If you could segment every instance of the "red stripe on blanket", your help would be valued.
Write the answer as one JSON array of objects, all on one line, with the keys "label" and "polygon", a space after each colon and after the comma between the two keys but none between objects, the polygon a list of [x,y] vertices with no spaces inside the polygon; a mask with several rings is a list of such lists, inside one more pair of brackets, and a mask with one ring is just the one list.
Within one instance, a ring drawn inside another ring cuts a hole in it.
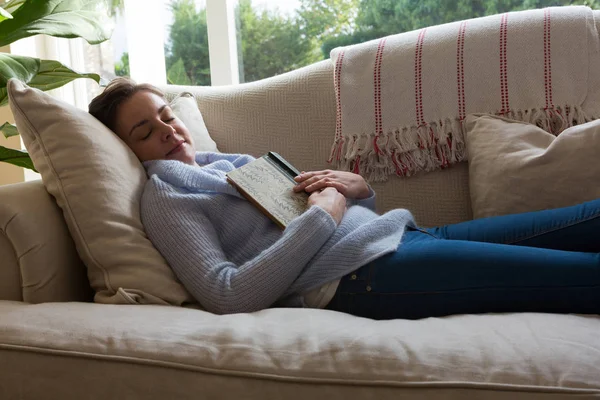
[{"label": "red stripe on blanket", "polygon": [[464,78],[464,54],[465,34],[467,21],[463,21],[460,25],[458,34],[457,43],[457,70],[458,112],[460,121],[464,120],[466,112],[465,101]]},{"label": "red stripe on blanket", "polygon": [[406,176],[408,172],[408,168],[401,162],[397,159],[395,152],[395,150],[393,150],[391,156],[396,171],[396,175],[401,176]]},{"label": "red stripe on blanket", "polygon": [[425,34],[426,34],[427,28],[423,28],[419,33],[415,50],[415,91],[416,113],[416,118],[418,126],[423,126],[427,124],[424,119],[423,110],[422,82],[422,52]]},{"label": "red stripe on blanket", "polygon": [[551,53],[550,16],[550,9],[545,9],[544,12],[544,75],[545,85],[546,105],[546,109],[554,108],[552,94],[552,84],[551,61]]},{"label": "red stripe on blanket", "polygon": [[374,99],[375,121],[375,129],[376,135],[374,139],[374,147],[376,154],[380,154],[381,152],[378,146],[377,142],[380,136],[383,132],[382,125],[381,98],[381,70],[383,53],[385,45],[386,38],[382,38],[379,42],[375,61],[374,74]]},{"label": "red stripe on blanket", "polygon": [[507,73],[507,43],[508,17],[508,13],[504,13],[501,18],[500,33],[500,68],[501,90],[501,94],[502,108],[499,114],[506,115],[510,110],[509,101],[509,97]]},{"label": "red stripe on blanket", "polygon": [[[343,145],[342,126],[342,116],[341,93],[341,82],[340,84],[343,61],[345,53],[341,51],[336,62],[335,68],[334,81],[334,86],[336,97],[336,131],[335,133],[336,141],[340,142],[338,144],[336,158],[338,162],[340,160]],[[332,161],[333,153],[328,161],[329,163]]]},{"label": "red stripe on blanket", "polygon": [[[356,174],[360,174],[360,168],[359,170],[360,160],[360,155],[357,155],[355,160],[354,163],[353,167],[352,172]],[[360,152],[360,149],[359,150]]]}]

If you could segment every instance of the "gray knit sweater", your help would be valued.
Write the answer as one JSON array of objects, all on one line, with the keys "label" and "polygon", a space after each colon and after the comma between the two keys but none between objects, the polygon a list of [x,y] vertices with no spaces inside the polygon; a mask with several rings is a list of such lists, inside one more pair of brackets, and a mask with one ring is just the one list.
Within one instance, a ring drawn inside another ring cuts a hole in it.
[{"label": "gray knit sweater", "polygon": [[[274,306],[304,306],[302,294],[339,278],[383,255],[397,249],[407,224],[414,225],[412,216],[407,210],[397,209],[380,216],[371,210],[359,205],[349,207],[338,227],[330,215],[319,206],[312,206],[283,231],[245,199],[226,180],[226,173],[253,160],[252,156],[204,152],[196,154],[196,161],[202,167],[192,166],[178,161],[160,160],[145,162],[149,178],[141,200],[141,217],[149,238],[165,258],[185,287],[208,311],[220,314],[255,311]],[[362,203],[374,205],[374,196]]]}]

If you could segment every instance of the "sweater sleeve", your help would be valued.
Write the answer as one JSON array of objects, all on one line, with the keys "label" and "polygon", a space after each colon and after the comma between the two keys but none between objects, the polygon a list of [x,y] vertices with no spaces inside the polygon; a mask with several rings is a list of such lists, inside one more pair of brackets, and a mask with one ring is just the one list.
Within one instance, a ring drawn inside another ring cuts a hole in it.
[{"label": "sweater sleeve", "polygon": [[187,289],[208,311],[219,314],[246,312],[252,312],[267,308],[280,298],[297,277],[308,262],[319,250],[334,232],[337,226],[332,217],[320,207],[314,206],[290,223],[278,240],[255,257],[239,265],[227,259],[223,251],[217,232],[206,215],[196,208],[178,206],[178,201],[173,201],[165,194],[165,189],[153,187],[142,199],[143,222],[150,239],[167,261]]},{"label": "sweater sleeve", "polygon": [[358,205],[369,209],[375,212],[376,210],[376,195],[374,191],[370,185],[369,184],[369,189],[370,193],[369,197],[362,199],[348,199],[348,206],[353,206]]}]

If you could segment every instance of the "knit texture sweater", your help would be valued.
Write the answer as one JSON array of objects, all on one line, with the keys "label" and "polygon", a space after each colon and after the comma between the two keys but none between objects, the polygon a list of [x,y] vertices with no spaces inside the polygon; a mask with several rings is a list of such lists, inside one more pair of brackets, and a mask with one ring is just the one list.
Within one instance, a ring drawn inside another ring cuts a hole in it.
[{"label": "knit texture sweater", "polygon": [[[141,218],[149,238],[166,260],[184,286],[207,311],[220,314],[256,311],[275,306],[304,307],[303,294],[339,278],[380,257],[397,249],[407,225],[415,225],[410,211],[399,209],[380,216],[367,207],[351,202],[340,224],[336,226],[334,219],[323,209],[313,205],[282,230],[248,201],[226,181],[226,173],[255,159],[251,156],[243,155],[201,152],[196,154],[196,161],[200,167],[170,160],[157,160],[144,163],[149,177],[141,201]],[[359,203],[374,208],[374,196]]]}]

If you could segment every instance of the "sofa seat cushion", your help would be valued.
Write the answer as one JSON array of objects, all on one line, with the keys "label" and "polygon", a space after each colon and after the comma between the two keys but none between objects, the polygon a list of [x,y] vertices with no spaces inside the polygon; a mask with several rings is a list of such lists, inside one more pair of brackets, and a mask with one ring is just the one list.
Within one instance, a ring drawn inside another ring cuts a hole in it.
[{"label": "sofa seat cushion", "polygon": [[195,398],[216,393],[221,398],[245,397],[259,388],[266,398],[299,398],[327,393],[327,398],[366,398],[379,393],[379,398],[397,398],[402,394],[411,394],[411,398],[461,398],[479,393],[487,393],[486,398],[501,392],[509,398],[548,398],[541,395],[600,394],[600,317],[527,313],[515,314],[462,315],[418,320],[375,321],[326,310],[302,309],[270,309],[255,313],[219,316],[202,311],[164,306],[141,306],[70,303],[30,305],[16,302],[0,302],[0,359],[12,361],[0,363],[0,380],[27,386],[28,372],[51,376],[52,371],[35,370],[45,362],[62,372],[46,385],[65,386],[74,397],[113,398],[117,390],[142,391],[149,398]]}]

